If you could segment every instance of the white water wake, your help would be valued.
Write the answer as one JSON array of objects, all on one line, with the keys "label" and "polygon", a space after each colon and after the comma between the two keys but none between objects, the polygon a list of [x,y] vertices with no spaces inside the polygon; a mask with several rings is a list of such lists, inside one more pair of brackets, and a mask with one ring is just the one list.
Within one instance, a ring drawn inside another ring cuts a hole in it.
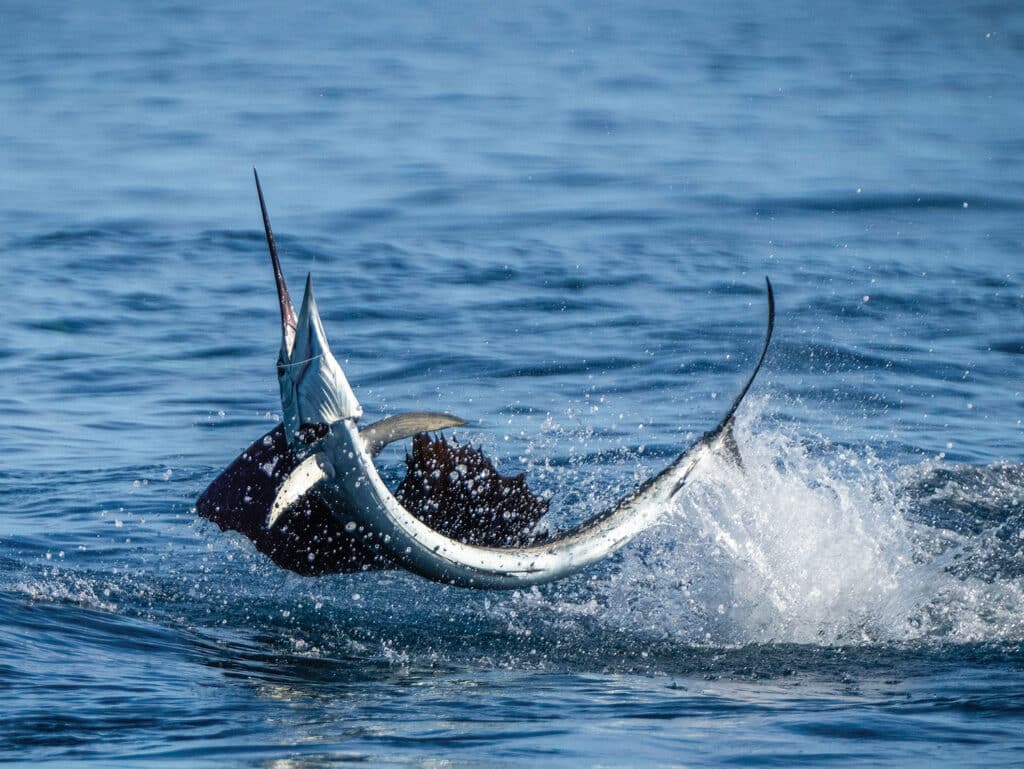
[{"label": "white water wake", "polygon": [[[772,642],[833,645],[910,641],[964,642],[1024,640],[1024,585],[1019,577],[1024,557],[1020,512],[1013,508],[980,532],[960,533],[944,526],[941,516],[953,513],[942,501],[952,494],[998,495],[1007,500],[1024,499],[1024,485],[1007,491],[1007,473],[996,473],[990,481],[935,492],[936,518],[926,523],[910,508],[921,499],[908,491],[935,470],[932,462],[903,467],[878,459],[870,449],[851,449],[821,441],[813,447],[791,431],[770,424],[756,414],[740,422],[737,433],[745,465],[743,471],[723,459],[714,460],[697,473],[675,507],[643,543],[626,549],[619,568],[593,585],[598,594],[585,603],[603,622],[681,641],[727,645]],[[973,575],[964,565],[983,561],[990,567]],[[999,566],[992,568],[993,555],[997,546]],[[1016,548],[1006,548],[1007,538],[1017,541]]]}]

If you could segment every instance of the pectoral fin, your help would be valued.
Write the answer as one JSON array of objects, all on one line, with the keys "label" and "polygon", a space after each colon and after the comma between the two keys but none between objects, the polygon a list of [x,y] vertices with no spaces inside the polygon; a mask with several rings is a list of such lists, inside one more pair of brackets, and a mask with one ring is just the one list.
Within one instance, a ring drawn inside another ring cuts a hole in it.
[{"label": "pectoral fin", "polygon": [[411,437],[417,434],[466,425],[466,421],[453,415],[435,412],[415,412],[395,415],[376,422],[360,430],[359,434],[367,451],[371,456],[375,456],[389,443]]},{"label": "pectoral fin", "polygon": [[330,466],[322,454],[313,454],[300,463],[286,479],[278,491],[272,506],[266,522],[267,528],[273,527],[280,516],[304,494],[308,492],[315,484],[329,476],[325,468]]}]

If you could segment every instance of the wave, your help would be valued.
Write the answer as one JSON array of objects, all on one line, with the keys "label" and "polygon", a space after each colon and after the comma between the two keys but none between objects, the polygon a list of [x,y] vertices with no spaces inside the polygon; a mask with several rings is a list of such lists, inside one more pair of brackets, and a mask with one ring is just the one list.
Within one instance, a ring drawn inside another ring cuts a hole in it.
[{"label": "wave", "polygon": [[873,211],[936,210],[978,209],[987,211],[1014,212],[1024,211],[1024,200],[1014,197],[934,192],[908,192],[864,194],[860,193],[823,193],[811,196],[763,198],[756,202],[752,208],[761,213],[780,211],[800,211],[849,213]]},{"label": "wave", "polygon": [[601,597],[601,620],[625,628],[638,628],[683,642],[733,646],[771,642],[828,645],[854,645],[918,641],[963,643],[1023,640],[1024,636],[1024,519],[1019,504],[1024,495],[1024,467],[1004,463],[986,467],[949,465],[933,459],[914,466],[897,466],[876,456],[869,448],[853,448],[805,438],[791,428],[756,426],[757,418],[740,424],[743,470],[719,459],[706,466],[645,546],[626,550],[620,567],[604,578],[594,594]]},{"label": "wave", "polygon": [[[680,672],[756,664],[771,671],[805,664],[810,650],[853,648],[870,651],[908,644],[933,648],[1024,641],[1023,467],[1009,463],[976,468],[931,460],[910,466],[878,458],[869,447],[851,448],[801,434],[795,426],[774,420],[761,400],[738,425],[744,469],[711,460],[657,527],[597,570],[562,583],[515,593],[483,593],[435,585],[404,573],[340,575],[317,579],[299,578],[274,568],[242,538],[224,535],[201,523],[183,524],[179,515],[139,522],[131,540],[155,550],[147,554],[105,553],[99,547],[93,560],[35,559],[6,570],[5,590],[30,602],[46,602],[168,626],[192,627],[198,643],[226,643],[218,661],[235,645],[258,648],[258,670],[270,670],[273,659],[336,659],[365,665],[562,667]],[[579,461],[531,468],[540,483],[571,481],[574,492],[556,495],[552,504],[596,507],[624,490],[593,476],[593,457],[586,453]],[[612,461],[639,478],[638,455],[618,451]]]}]

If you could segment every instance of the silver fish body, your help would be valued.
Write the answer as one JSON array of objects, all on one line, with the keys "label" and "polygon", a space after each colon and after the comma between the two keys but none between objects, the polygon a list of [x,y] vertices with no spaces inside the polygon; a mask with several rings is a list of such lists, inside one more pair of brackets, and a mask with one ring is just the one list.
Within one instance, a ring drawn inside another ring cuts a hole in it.
[{"label": "silver fish body", "polygon": [[425,578],[463,587],[483,589],[517,589],[565,578],[605,559],[659,519],[705,456],[721,450],[740,460],[732,430],[735,413],[764,362],[774,326],[774,299],[771,284],[767,279],[768,321],[764,344],[756,366],[721,422],[684,451],[666,468],[610,508],[541,543],[510,547],[489,547],[462,541],[440,533],[404,507],[382,480],[372,458],[382,444],[421,431],[462,423],[458,418],[434,414],[405,415],[360,431],[358,422],[363,410],[331,350],[308,278],[300,312],[296,318],[280,269],[261,192],[260,200],[277,283],[282,317],[282,342],[278,371],[286,429],[298,463],[280,486],[266,522],[271,529],[296,501],[314,493],[374,550],[382,549],[399,564]]}]

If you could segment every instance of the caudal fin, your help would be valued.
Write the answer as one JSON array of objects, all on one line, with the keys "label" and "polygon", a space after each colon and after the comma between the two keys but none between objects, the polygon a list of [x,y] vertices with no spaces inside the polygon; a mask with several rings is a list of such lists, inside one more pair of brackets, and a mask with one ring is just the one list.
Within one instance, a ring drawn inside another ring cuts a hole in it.
[{"label": "caudal fin", "polygon": [[773,290],[770,279],[766,277],[766,284],[768,304],[768,317],[766,334],[761,353],[754,369],[723,419],[715,433],[721,433],[720,446],[729,458],[742,468],[743,464],[742,459],[734,433],[735,414],[758,374],[766,357],[774,329],[775,307]]}]

